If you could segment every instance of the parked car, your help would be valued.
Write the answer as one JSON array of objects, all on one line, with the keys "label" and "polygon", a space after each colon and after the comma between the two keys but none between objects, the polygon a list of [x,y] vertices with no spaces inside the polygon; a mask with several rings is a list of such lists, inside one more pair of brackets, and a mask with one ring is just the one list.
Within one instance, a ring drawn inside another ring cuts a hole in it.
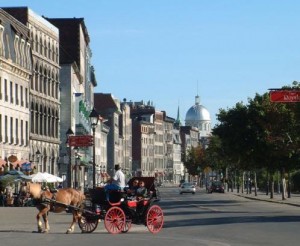
[{"label": "parked car", "polygon": [[196,186],[192,183],[191,183],[185,182],[187,183],[183,183],[180,187],[179,190],[180,194],[186,193],[190,193],[195,194],[196,190]]},{"label": "parked car", "polygon": [[220,181],[214,181],[208,186],[207,191],[209,193],[215,192],[224,193],[224,184]]}]

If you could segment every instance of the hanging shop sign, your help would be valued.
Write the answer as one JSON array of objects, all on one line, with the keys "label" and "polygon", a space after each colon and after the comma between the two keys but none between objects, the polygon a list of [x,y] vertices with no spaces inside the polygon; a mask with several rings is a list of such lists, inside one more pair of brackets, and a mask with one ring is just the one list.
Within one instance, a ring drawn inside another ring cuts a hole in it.
[{"label": "hanging shop sign", "polygon": [[82,135],[78,136],[70,136],[68,140],[68,142],[69,146],[76,147],[86,147],[93,146],[94,142],[93,140],[93,136],[91,135]]}]

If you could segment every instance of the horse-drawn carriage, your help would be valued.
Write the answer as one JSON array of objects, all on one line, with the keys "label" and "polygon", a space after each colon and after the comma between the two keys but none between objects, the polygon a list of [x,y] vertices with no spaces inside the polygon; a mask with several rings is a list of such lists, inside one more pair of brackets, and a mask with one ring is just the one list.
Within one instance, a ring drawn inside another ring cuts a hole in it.
[{"label": "horse-drawn carriage", "polygon": [[[36,202],[36,206],[39,211],[36,217],[37,221],[38,232],[48,232],[50,229],[47,213],[50,211],[56,213],[64,212],[67,209],[72,212],[73,216],[71,224],[66,233],[70,233],[74,231],[74,226],[77,221],[80,228],[83,233],[91,233],[96,229],[100,220],[103,220],[107,231],[114,234],[124,232],[128,232],[132,224],[144,224],[150,232],[157,233],[161,230],[164,220],[162,209],[154,203],[160,200],[157,188],[155,186],[154,177],[138,177],[139,181],[144,181],[146,187],[148,192],[147,197],[140,200],[132,199],[127,196],[127,193],[115,190],[108,190],[103,187],[98,187],[90,190],[86,197],[80,190],[69,188],[59,189],[54,193],[49,190],[42,191],[41,184],[35,183],[28,183],[23,187],[24,191],[29,194]],[[45,227],[43,231],[41,218],[43,218]],[[129,185],[131,185],[135,177],[129,181]]]},{"label": "horse-drawn carriage", "polygon": [[[94,189],[90,189],[86,203],[85,209],[82,210],[81,219],[79,219],[78,224],[83,233],[91,233],[96,229],[100,220],[104,220],[104,225],[107,231],[114,234],[123,232],[124,233],[128,232],[132,224],[144,224],[151,233],[157,233],[161,230],[164,221],[162,209],[155,203],[160,200],[158,191],[154,182],[154,177],[138,177],[139,181],[144,181],[146,187],[148,192],[147,197],[140,200],[133,199],[124,192],[113,190],[107,190],[103,187],[98,187]],[[129,186],[130,186],[136,178],[132,178],[129,182]]]}]

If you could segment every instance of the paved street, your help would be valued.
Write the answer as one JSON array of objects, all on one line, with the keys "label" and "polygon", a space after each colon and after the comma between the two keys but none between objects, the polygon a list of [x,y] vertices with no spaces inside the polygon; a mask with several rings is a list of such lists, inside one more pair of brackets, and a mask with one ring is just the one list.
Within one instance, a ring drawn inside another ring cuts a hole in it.
[{"label": "paved street", "polygon": [[[246,246],[253,245],[257,246],[276,245],[295,246],[300,239],[297,231],[300,225],[300,208],[291,204],[300,202],[299,196],[295,195],[289,199],[287,204],[282,204],[278,196],[273,199],[273,203],[253,200],[254,199],[270,199],[261,193],[255,198],[253,192],[251,195],[231,193],[220,194],[216,193],[206,194],[204,190],[198,190],[195,195],[189,194],[179,195],[178,188],[174,187],[161,187],[162,200],[158,203],[163,209],[165,216],[165,224],[161,232],[155,235],[149,233],[146,227],[142,225],[133,225],[129,232],[125,234],[111,235],[104,229],[104,223],[100,222],[98,228],[92,234],[82,234],[77,225],[74,234],[65,235],[65,232],[71,221],[71,215],[66,213],[58,214],[50,213],[50,232],[46,234],[36,233],[36,224],[35,217],[37,212],[36,208],[22,208],[10,207],[0,208],[0,235],[1,245],[12,246],[18,245],[31,246],[38,243],[43,245],[60,246],[111,244],[115,246],[127,246],[141,244],[148,246],[164,246],[170,244],[177,246],[187,245],[192,246],[200,245],[209,246]],[[242,196],[246,196],[252,199],[246,199]]]}]

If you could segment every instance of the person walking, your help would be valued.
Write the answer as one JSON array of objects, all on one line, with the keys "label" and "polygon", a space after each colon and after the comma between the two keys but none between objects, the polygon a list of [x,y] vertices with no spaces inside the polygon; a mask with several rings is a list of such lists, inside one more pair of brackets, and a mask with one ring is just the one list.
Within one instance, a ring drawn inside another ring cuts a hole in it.
[{"label": "person walking", "polygon": [[115,174],[112,179],[113,179],[113,183],[115,184],[121,188],[121,190],[123,190],[126,184],[125,183],[125,176],[121,169],[120,165],[116,164],[115,167]]}]

